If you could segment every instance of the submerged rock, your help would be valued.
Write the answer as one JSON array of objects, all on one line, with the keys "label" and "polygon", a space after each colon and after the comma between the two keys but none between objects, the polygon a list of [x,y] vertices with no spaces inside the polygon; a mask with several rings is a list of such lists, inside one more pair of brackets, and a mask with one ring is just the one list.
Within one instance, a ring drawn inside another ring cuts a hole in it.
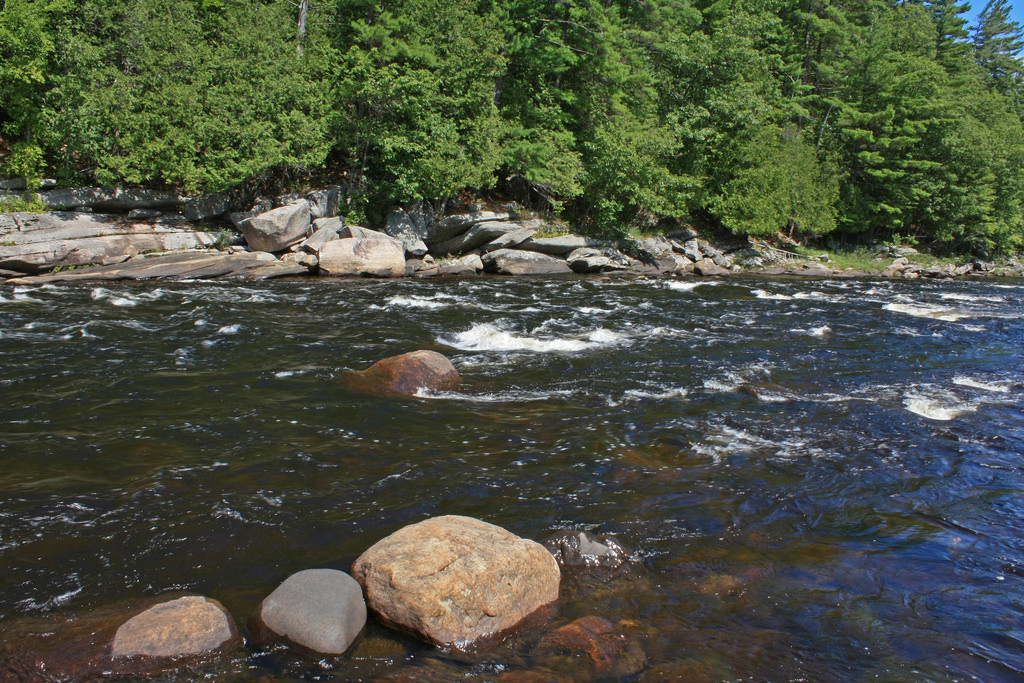
[{"label": "submerged rock", "polygon": [[560,575],[557,563],[548,551],[538,543],[518,537],[499,527],[470,517],[442,516],[405,527],[378,542],[357,559],[351,573],[363,586],[368,604],[386,624],[411,633],[437,646],[457,651],[469,651],[497,642],[514,629],[533,619],[545,618],[549,609],[558,598]]},{"label": "submerged rock", "polygon": [[452,388],[460,382],[459,373],[446,357],[434,351],[421,350],[383,359],[364,371],[352,373],[350,381],[354,388],[377,393],[391,393],[411,396],[422,390],[440,390]]},{"label": "submerged rock", "polygon": [[595,616],[586,616],[563,626],[545,636],[537,646],[535,655],[542,659],[561,654],[584,660],[584,666],[591,669],[599,675],[628,676],[638,673],[646,664],[646,656],[638,641],[628,638],[623,629],[604,618]]},{"label": "submerged rock", "polygon": [[118,629],[111,644],[111,655],[115,660],[124,657],[142,657],[168,659],[217,653],[232,649],[241,643],[241,637],[230,616],[219,602],[202,596],[187,596],[156,605],[131,618]]},{"label": "submerged rock", "polygon": [[252,629],[259,639],[265,641],[282,638],[313,651],[325,654],[341,654],[348,650],[362,631],[366,621],[366,609],[360,585],[346,573],[330,569],[309,569],[291,575],[261,603],[252,621]]},{"label": "submerged rock", "polygon": [[552,554],[560,566],[565,568],[598,567],[615,569],[629,560],[629,553],[614,536],[603,536],[599,538],[587,532],[579,531],[563,530],[544,540],[543,544]]}]

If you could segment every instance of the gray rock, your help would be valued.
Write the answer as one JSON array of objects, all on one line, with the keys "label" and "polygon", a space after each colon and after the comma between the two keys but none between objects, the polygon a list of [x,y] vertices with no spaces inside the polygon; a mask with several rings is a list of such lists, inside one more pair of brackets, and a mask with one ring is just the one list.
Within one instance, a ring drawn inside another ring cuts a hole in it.
[{"label": "gray rock", "polygon": [[228,214],[229,221],[233,224],[236,229],[240,229],[241,223],[248,219],[269,211],[273,209],[273,203],[270,199],[262,197],[258,197],[255,202],[254,206],[250,210],[243,212],[234,212]]},{"label": "gray rock", "polygon": [[239,227],[248,245],[253,249],[270,252],[276,252],[304,239],[308,234],[310,227],[309,205],[304,198],[295,203],[266,212],[243,221]]},{"label": "gray rock", "polygon": [[673,252],[673,246],[670,240],[663,236],[644,238],[637,241],[640,248],[646,251],[655,257],[663,256]]},{"label": "gray rock", "polygon": [[718,249],[712,245],[706,242],[699,242],[699,250],[706,258],[713,259],[723,256],[723,253]]},{"label": "gray rock", "polygon": [[22,191],[26,189],[26,183],[24,178],[11,178],[9,179],[0,179],[0,190]]},{"label": "gray rock", "polygon": [[58,208],[86,206],[99,211],[127,211],[138,209],[176,210],[183,200],[177,192],[142,189],[70,188],[39,193],[43,203],[49,208]]},{"label": "gray rock", "polygon": [[526,275],[559,274],[572,272],[566,261],[545,254],[533,252],[508,249],[502,249],[487,254],[482,257],[484,268],[487,272],[509,275]]},{"label": "gray rock", "polygon": [[975,271],[982,272],[986,273],[991,272],[995,269],[995,263],[991,261],[987,261],[979,259],[974,260],[972,263]]},{"label": "gray rock", "polygon": [[431,252],[436,255],[461,254],[477,248],[504,235],[522,229],[518,224],[500,221],[489,221],[477,224],[461,235],[431,247]]},{"label": "gray rock", "polygon": [[299,248],[304,251],[314,255],[319,253],[320,249],[328,242],[339,238],[339,234],[343,227],[342,219],[336,218],[321,218],[313,222],[313,234],[304,241],[299,244]]},{"label": "gray rock", "polygon": [[313,219],[330,218],[336,216],[338,212],[342,193],[342,188],[339,186],[331,186],[319,190],[315,190],[307,194],[305,198],[309,203],[311,216]]},{"label": "gray rock", "polygon": [[452,260],[440,262],[438,269],[440,275],[465,276],[469,276],[478,274],[484,269],[484,265],[479,255],[471,254]]},{"label": "gray rock", "polygon": [[310,253],[303,251],[293,253],[284,254],[280,259],[282,263],[290,265],[297,265],[305,268],[311,271],[316,269],[319,264],[318,258],[315,253]]},{"label": "gray rock", "polygon": [[366,608],[360,584],[345,572],[329,569],[309,569],[293,574],[263,600],[257,612],[254,631],[264,640],[271,640],[270,634],[322,654],[341,654],[348,650],[364,628],[366,620]]},{"label": "gray rock", "polygon": [[55,188],[58,184],[56,179],[49,178],[45,178],[41,180],[39,185],[40,189],[46,190]]},{"label": "gray rock", "polygon": [[696,231],[691,228],[684,228],[668,233],[667,237],[684,242],[697,239],[699,235]]},{"label": "gray rock", "polygon": [[420,259],[429,252],[423,239],[425,232],[422,226],[405,210],[400,208],[392,211],[383,230],[385,234],[401,241],[405,249],[407,258]]},{"label": "gray rock", "polygon": [[570,253],[566,259],[569,266],[576,273],[594,273],[615,270],[625,270],[631,266],[632,260],[614,248],[606,247],[601,248],[589,247],[583,247]]},{"label": "gray rock", "polygon": [[401,242],[385,235],[382,239],[344,238],[327,242],[321,249],[318,255],[321,274],[333,276],[354,276],[396,278],[405,276],[405,254]]},{"label": "gray rock", "polygon": [[15,230],[3,230],[0,248],[0,268],[27,273],[39,273],[62,267],[110,264],[115,262],[123,256],[149,252],[188,249],[203,249],[213,246],[217,238],[214,234],[191,230],[186,226],[178,227],[160,224],[132,223],[116,216],[65,212],[52,212],[40,214],[20,213],[11,214],[5,219],[15,226]]},{"label": "gray rock", "polygon": [[602,242],[577,235],[566,235],[564,236],[537,239],[533,238],[526,240],[517,246],[518,249],[532,251],[554,256],[565,256],[577,249],[585,247],[597,247],[602,246]]},{"label": "gray rock", "polygon": [[145,219],[158,217],[162,215],[160,211],[149,209],[133,209],[127,213],[127,218],[132,219]]},{"label": "gray rock", "polygon": [[305,200],[305,196],[301,193],[287,193],[275,197],[273,201],[275,209],[291,205]]},{"label": "gray rock", "polygon": [[485,244],[481,247],[481,252],[486,253],[500,249],[507,248],[512,248],[520,244],[530,238],[537,233],[537,229],[529,227],[525,227],[505,234],[492,241]]},{"label": "gray rock", "polygon": [[285,263],[264,252],[200,252],[192,251],[133,258],[116,265],[102,265],[23,278],[25,283],[40,284],[53,282],[138,280],[165,279],[201,279],[238,278],[250,280],[261,280],[289,276],[307,275],[310,269],[296,263]]},{"label": "gray rock", "polygon": [[111,652],[113,658],[140,656],[160,658],[173,658],[202,655],[232,649],[241,643],[241,637],[230,616],[218,602],[201,596],[188,596],[159,604],[131,618],[118,629],[113,639]]},{"label": "gray rock", "polygon": [[702,276],[720,276],[728,274],[728,270],[716,264],[712,261],[708,259],[704,259],[695,263],[693,267],[695,273]]},{"label": "gray rock", "polygon": [[423,240],[431,246],[449,239],[469,229],[476,224],[493,221],[506,221],[512,216],[507,213],[500,213],[475,211],[471,213],[448,216],[426,227],[426,235]]},{"label": "gray rock", "polygon": [[182,214],[190,221],[200,221],[223,215],[230,210],[234,197],[233,193],[224,190],[224,192],[185,198],[181,207]]},{"label": "gray rock", "polygon": [[683,248],[684,246],[683,254],[692,261],[696,263],[704,259],[704,255],[701,250],[699,242],[695,239],[691,239],[684,243]]},{"label": "gray rock", "polygon": [[339,238],[382,239],[392,240],[395,239],[382,232],[372,230],[359,226],[352,225],[342,227],[339,232]]}]

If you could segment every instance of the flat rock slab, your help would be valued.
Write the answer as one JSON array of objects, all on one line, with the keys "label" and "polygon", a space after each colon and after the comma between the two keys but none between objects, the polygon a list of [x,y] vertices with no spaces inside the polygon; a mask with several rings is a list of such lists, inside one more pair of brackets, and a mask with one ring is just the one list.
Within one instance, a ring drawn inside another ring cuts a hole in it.
[{"label": "flat rock slab", "polygon": [[384,359],[374,364],[367,370],[353,373],[350,377],[350,384],[356,389],[373,393],[395,394],[412,396],[423,390],[440,390],[453,388],[461,381],[458,371],[446,357],[436,352],[427,350],[421,350]]},{"label": "flat rock slab", "polygon": [[469,517],[443,515],[401,529],[375,544],[356,560],[351,573],[362,585],[369,606],[385,624],[407,631],[437,646],[456,651],[469,651],[496,643],[513,630],[546,613],[558,598],[560,572],[554,557],[540,544],[517,536],[500,527]]},{"label": "flat rock slab", "polygon": [[576,235],[566,235],[557,237],[543,238],[529,238],[517,246],[518,249],[532,251],[555,256],[565,256],[578,249],[586,247],[599,247],[605,244],[599,241]]},{"label": "flat rock slab", "polygon": [[500,249],[486,254],[482,257],[484,268],[487,272],[507,275],[538,275],[572,273],[571,269],[565,260],[539,253],[514,249]]},{"label": "flat rock slab", "polygon": [[159,604],[131,618],[118,629],[113,639],[111,652],[113,658],[140,656],[162,658],[175,658],[223,652],[240,644],[241,638],[230,616],[218,602],[201,596],[188,596]]},{"label": "flat rock slab", "polygon": [[205,251],[201,252],[184,252],[132,259],[115,265],[91,267],[36,276],[16,278],[18,284],[42,284],[46,283],[100,280],[195,279],[238,278],[257,280],[296,275],[308,275],[308,267],[295,263],[284,263],[265,253],[240,252],[232,254]]},{"label": "flat rock slab", "polygon": [[184,249],[205,249],[216,243],[216,235],[206,232],[196,231],[189,228],[133,221],[114,216],[68,212],[50,212],[41,214],[19,213],[0,215],[0,268],[26,273],[38,273],[61,267],[110,264],[140,253]]},{"label": "flat rock slab", "polygon": [[350,647],[365,627],[366,609],[360,585],[346,573],[330,569],[308,569],[290,576],[262,602],[257,612],[253,630],[261,640],[270,640],[271,634],[318,653],[329,654],[342,654]]},{"label": "flat rock slab", "polygon": [[430,251],[436,255],[461,254],[482,246],[507,234],[522,231],[522,226],[516,223],[500,221],[489,221],[476,224],[466,232],[456,237],[431,247]]}]

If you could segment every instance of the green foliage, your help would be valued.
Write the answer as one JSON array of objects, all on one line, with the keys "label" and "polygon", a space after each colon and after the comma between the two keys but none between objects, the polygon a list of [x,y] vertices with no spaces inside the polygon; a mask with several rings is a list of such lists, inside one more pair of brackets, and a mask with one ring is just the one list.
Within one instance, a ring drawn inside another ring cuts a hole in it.
[{"label": "green foliage", "polygon": [[[27,193],[24,197],[9,197],[0,199],[0,213],[14,213],[18,212],[37,213],[42,213],[48,210],[47,206],[34,195]],[[4,244],[4,246],[12,246],[13,244]]]},{"label": "green foliage", "polygon": [[985,253],[1018,248],[1024,237],[1024,74],[1019,56],[1024,33],[1009,17],[1007,0],[989,0],[969,35],[963,0],[753,0],[741,3],[716,0],[384,0],[328,0],[312,5],[300,31],[300,7],[288,0],[135,0],[0,0],[0,133],[9,144],[8,170],[35,180],[46,167],[68,182],[165,186],[211,192],[246,182],[296,184],[313,172],[345,184],[350,213],[361,221],[382,216],[390,205],[415,200],[436,201],[498,187],[539,210],[558,210],[579,230],[612,235],[699,213],[740,233],[766,235],[781,230],[880,239],[908,236],[939,250]]},{"label": "green foliage", "polygon": [[44,152],[37,144],[26,142],[16,142],[11,148],[9,156],[4,165],[3,170],[6,174],[24,179],[29,192],[39,187],[44,166]]},{"label": "green foliage", "polygon": [[738,161],[740,169],[726,186],[718,205],[724,224],[736,233],[769,237],[783,230],[808,234],[825,234],[835,230],[839,184],[835,172],[829,165],[819,162],[814,148],[794,133],[766,129],[743,147]]}]

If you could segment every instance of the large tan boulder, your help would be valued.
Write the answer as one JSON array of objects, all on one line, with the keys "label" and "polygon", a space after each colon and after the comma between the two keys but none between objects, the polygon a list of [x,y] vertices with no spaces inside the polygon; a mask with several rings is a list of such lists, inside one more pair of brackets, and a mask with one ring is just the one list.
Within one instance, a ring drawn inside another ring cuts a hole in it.
[{"label": "large tan boulder", "polygon": [[356,560],[350,572],[363,587],[368,605],[385,624],[411,633],[439,647],[457,651],[469,651],[495,643],[514,630],[546,616],[558,597],[560,574],[555,558],[540,544],[517,536],[500,527],[473,518],[443,515],[403,528],[378,542]]},{"label": "large tan boulder", "polygon": [[321,274],[339,276],[397,278],[405,276],[405,249],[400,241],[386,237],[379,239],[367,239],[351,237],[334,240],[323,245],[318,254]]},{"label": "large tan boulder", "polygon": [[257,251],[275,252],[280,251],[306,238],[310,229],[311,221],[310,207],[308,201],[303,200],[277,208],[247,219],[240,223],[239,227],[249,247]]},{"label": "large tan boulder", "polygon": [[350,381],[354,388],[365,391],[407,395],[414,395],[422,390],[440,390],[452,388],[460,382],[460,375],[449,359],[437,352],[426,350],[420,350],[380,360],[366,370],[352,373]]},{"label": "large tan boulder", "polygon": [[187,596],[158,604],[133,617],[119,627],[112,641],[112,658],[125,657],[179,658],[223,652],[232,649],[241,643],[241,637],[231,617],[218,602],[201,596]]}]

